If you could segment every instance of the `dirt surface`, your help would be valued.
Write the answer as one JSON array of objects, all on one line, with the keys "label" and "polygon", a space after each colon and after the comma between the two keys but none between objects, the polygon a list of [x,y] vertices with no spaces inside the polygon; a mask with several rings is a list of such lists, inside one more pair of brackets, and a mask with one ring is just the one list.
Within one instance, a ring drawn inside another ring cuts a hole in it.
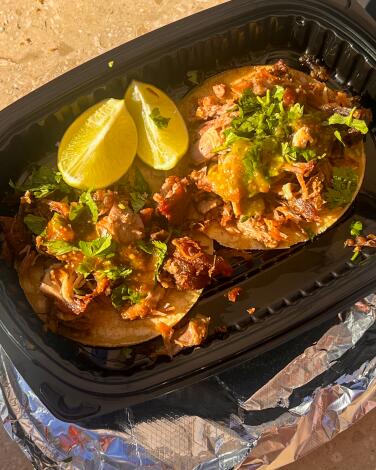
[{"label": "dirt surface", "polygon": [[[0,109],[46,82],[85,61],[120,44],[170,22],[223,2],[215,0],[37,0],[0,0],[0,85],[2,92],[0,96]],[[320,448],[302,460],[284,468],[284,470],[376,470],[376,411],[373,411],[351,429],[341,434],[329,444]],[[23,470],[32,468],[15,443],[11,442],[0,425],[0,469],[15,468]]]}]

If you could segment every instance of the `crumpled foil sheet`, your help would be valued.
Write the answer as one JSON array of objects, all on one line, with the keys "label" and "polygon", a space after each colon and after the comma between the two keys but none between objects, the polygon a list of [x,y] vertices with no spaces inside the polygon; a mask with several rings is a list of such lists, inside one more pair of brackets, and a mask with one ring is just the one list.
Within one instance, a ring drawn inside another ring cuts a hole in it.
[{"label": "crumpled foil sheet", "polygon": [[304,335],[258,358],[249,361],[219,375],[145,403],[98,419],[85,429],[56,419],[42,404],[17,371],[4,350],[0,346],[0,413],[7,432],[18,443],[37,469],[95,469],[206,470],[238,468],[272,470],[294,461],[326,442],[353,424],[376,406],[376,294],[358,302],[330,325],[318,326],[318,338],[312,345],[312,335]]}]

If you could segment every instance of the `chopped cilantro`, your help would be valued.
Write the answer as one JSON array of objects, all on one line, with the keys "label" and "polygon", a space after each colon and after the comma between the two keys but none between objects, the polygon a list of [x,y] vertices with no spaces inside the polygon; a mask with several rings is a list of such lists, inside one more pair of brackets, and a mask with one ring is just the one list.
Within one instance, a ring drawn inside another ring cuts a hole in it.
[{"label": "chopped cilantro", "polygon": [[48,252],[56,256],[60,256],[68,253],[74,251],[78,251],[78,248],[72,244],[68,242],[61,240],[52,240],[50,241],[46,241],[42,244],[47,247]]},{"label": "chopped cilantro", "polygon": [[334,135],[337,139],[338,140],[341,142],[344,147],[345,147],[345,144],[342,138],[341,133],[337,130],[335,130],[334,133]]},{"label": "chopped cilantro", "polygon": [[294,105],[290,107],[287,114],[288,114],[288,120],[291,122],[293,122],[299,119],[303,116],[304,110],[304,106],[299,104],[300,103],[295,103]]},{"label": "chopped cilantro", "polygon": [[23,192],[30,191],[34,197],[38,199],[46,197],[56,191],[64,194],[68,194],[73,190],[63,181],[61,173],[56,171],[51,168],[45,166],[41,166],[34,169],[31,174],[23,184],[17,185],[10,181],[10,186],[19,192]]},{"label": "chopped cilantro", "polygon": [[242,223],[247,221],[248,219],[249,221],[250,216],[246,215],[244,215],[240,217],[240,222]]},{"label": "chopped cilantro", "polygon": [[139,240],[138,242],[137,240],[137,246],[143,251],[148,254],[152,254],[153,252],[153,246],[149,241],[149,243],[143,240]]},{"label": "chopped cilantro", "polygon": [[353,118],[353,115],[356,109],[357,108],[353,108],[351,112],[348,116],[344,116],[338,113],[334,113],[328,120],[329,125],[345,125],[352,128],[357,130],[363,134],[367,134],[368,128],[365,121],[363,120]]},{"label": "chopped cilantro", "polygon": [[122,266],[112,266],[112,267],[100,270],[100,274],[102,274],[108,278],[110,280],[114,281],[118,279],[127,277],[128,276],[132,273],[132,269]]},{"label": "chopped cilantro", "polygon": [[81,274],[86,278],[92,273],[97,270],[96,269],[96,262],[95,258],[91,258],[85,257],[83,261],[79,264],[77,268],[77,272]]},{"label": "chopped cilantro", "polygon": [[160,269],[167,253],[167,244],[161,241],[156,240],[152,240],[152,244],[154,248],[153,253],[156,258],[156,269],[154,278],[156,280]]},{"label": "chopped cilantro", "polygon": [[201,71],[195,70],[191,70],[186,73],[187,79],[190,82],[196,85],[197,85],[202,81],[203,75]]},{"label": "chopped cilantro", "polygon": [[85,206],[79,203],[75,203],[70,205],[69,216],[69,220],[72,221],[76,220],[77,218],[81,216],[81,214],[85,212]]},{"label": "chopped cilantro", "polygon": [[154,123],[159,129],[166,128],[168,127],[169,122],[171,118],[168,118],[161,115],[160,112],[159,108],[155,107],[149,115],[151,119],[152,119]]},{"label": "chopped cilantro", "polygon": [[134,184],[133,186],[135,190],[141,193],[145,193],[150,194],[151,192],[149,184],[147,182],[143,176],[142,172],[141,172],[137,166],[135,168]]},{"label": "chopped cilantro", "polygon": [[279,101],[282,101],[283,99],[284,92],[285,90],[282,86],[278,85],[275,88],[273,97]]},{"label": "chopped cilantro", "polygon": [[115,250],[111,235],[106,235],[108,236],[101,237],[91,241],[79,241],[79,248],[85,256],[90,258],[95,257],[108,257],[112,255]]},{"label": "chopped cilantro", "polygon": [[47,224],[47,220],[45,218],[33,215],[34,214],[27,214],[24,218],[24,222],[31,232],[35,234],[36,235],[40,235],[44,230]]},{"label": "chopped cilantro", "polygon": [[361,221],[357,220],[352,222],[350,228],[350,234],[353,236],[359,236],[361,233],[363,229],[363,225]]},{"label": "chopped cilantro", "polygon": [[135,192],[131,192],[130,195],[130,201],[132,208],[134,212],[139,212],[145,205],[147,198],[148,200],[148,195],[145,193]]},{"label": "chopped cilantro", "polygon": [[357,183],[358,179],[356,172],[350,168],[346,167],[333,167],[333,178],[332,187],[327,190],[325,194],[325,198],[327,201],[329,208],[333,208],[343,206],[350,203],[352,199],[354,193],[357,187]]},{"label": "chopped cilantro", "polygon": [[252,178],[260,167],[260,151],[262,146],[261,142],[256,141],[252,146],[248,149],[243,158],[243,164],[246,174],[247,178]]},{"label": "chopped cilantro", "polygon": [[141,172],[138,167],[135,167],[134,174],[134,182],[132,187],[133,191],[130,192],[130,200],[132,208],[134,212],[138,212],[144,207],[147,200],[151,193],[149,185],[143,176]]},{"label": "chopped cilantro", "polygon": [[96,204],[91,195],[91,191],[86,191],[81,194],[79,198],[79,202],[75,204],[70,206],[69,218],[72,222],[74,220],[78,217],[82,215],[81,214],[85,212],[85,207],[90,211],[93,223],[96,223],[98,220],[98,209]]},{"label": "chopped cilantro", "polygon": [[322,158],[325,154],[317,158],[316,152],[312,149],[304,149],[297,147],[290,146],[288,142],[281,143],[282,155],[287,162],[296,161],[300,161],[305,160],[307,162],[318,158]]},{"label": "chopped cilantro", "polygon": [[96,204],[92,197],[91,193],[90,191],[86,191],[81,194],[79,200],[80,203],[86,205],[90,212],[92,216],[93,223],[96,223],[98,220],[98,209]]},{"label": "chopped cilantro", "polygon": [[108,67],[111,68],[113,67],[114,63],[114,61],[112,60],[108,62]]},{"label": "chopped cilantro", "polygon": [[132,305],[140,303],[144,296],[144,295],[132,289],[125,284],[121,284],[121,285],[113,289],[111,295],[111,299],[112,303],[115,308],[119,308],[123,306],[128,300]]},{"label": "chopped cilantro", "polygon": [[146,253],[152,255],[156,256],[155,275],[155,280],[156,280],[160,269],[167,253],[167,244],[161,241],[155,240],[150,241],[152,242],[148,242],[141,240],[137,242],[139,248]]}]

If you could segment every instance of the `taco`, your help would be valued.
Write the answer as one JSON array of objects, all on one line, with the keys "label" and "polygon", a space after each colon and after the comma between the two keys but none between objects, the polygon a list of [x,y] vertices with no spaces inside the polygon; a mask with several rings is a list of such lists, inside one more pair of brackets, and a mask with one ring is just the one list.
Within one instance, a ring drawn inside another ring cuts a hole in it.
[{"label": "taco", "polygon": [[178,324],[199,298],[201,292],[214,275],[230,273],[231,268],[222,258],[213,255],[213,241],[200,233],[188,232],[181,234],[171,228],[163,217],[159,216],[152,207],[149,186],[138,170],[134,168],[131,180],[111,188],[92,191],[78,191],[66,185],[58,172],[46,167],[40,167],[33,171],[26,181],[15,189],[24,192],[16,217],[0,217],[0,223],[4,236],[2,255],[15,263],[21,286],[32,308],[48,329],[86,345],[102,347],[113,347],[133,345],[149,340],[159,335],[170,338],[174,326]]},{"label": "taco", "polygon": [[264,249],[287,248],[299,242],[303,242],[324,231],[339,219],[352,203],[361,186],[365,169],[365,153],[363,139],[372,118],[370,110],[360,107],[358,98],[332,88],[309,75],[286,66],[282,60],[273,65],[243,67],[221,73],[210,78],[192,90],[180,103],[180,110],[189,126],[190,146],[187,158],[196,168],[188,178],[193,184],[191,218],[197,221],[203,233],[225,246],[238,249]]}]

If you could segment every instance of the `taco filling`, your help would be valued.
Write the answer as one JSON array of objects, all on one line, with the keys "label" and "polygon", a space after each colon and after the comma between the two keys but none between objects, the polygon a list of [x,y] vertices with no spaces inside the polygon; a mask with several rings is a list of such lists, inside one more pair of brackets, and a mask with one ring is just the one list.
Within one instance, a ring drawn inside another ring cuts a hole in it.
[{"label": "taco filling", "polygon": [[16,186],[16,190],[25,192],[21,198],[18,214],[14,217],[0,217],[0,221],[5,239],[2,246],[3,256],[15,262],[21,285],[31,305],[49,329],[86,344],[98,346],[121,346],[140,343],[159,335],[172,336],[174,325],[181,320],[197,300],[202,289],[209,284],[213,276],[231,273],[231,268],[221,257],[212,255],[212,241],[200,234],[190,233],[182,234],[171,226],[152,206],[149,187],[136,167],[134,180],[111,188],[92,191],[78,191],[65,184],[58,172],[46,167],[41,167],[34,170],[22,185]]},{"label": "taco filling", "polygon": [[181,110],[189,126],[191,143],[188,155],[197,168],[188,178],[194,182],[196,192],[193,218],[200,221],[202,231],[225,246],[244,249],[285,248],[322,232],[338,219],[351,203],[359,189],[363,179],[365,162],[363,139],[372,117],[369,110],[360,107],[358,99],[340,91],[336,91],[312,77],[288,67],[280,60],[273,66],[246,67],[225,72],[209,79],[186,96],[181,103]]}]

